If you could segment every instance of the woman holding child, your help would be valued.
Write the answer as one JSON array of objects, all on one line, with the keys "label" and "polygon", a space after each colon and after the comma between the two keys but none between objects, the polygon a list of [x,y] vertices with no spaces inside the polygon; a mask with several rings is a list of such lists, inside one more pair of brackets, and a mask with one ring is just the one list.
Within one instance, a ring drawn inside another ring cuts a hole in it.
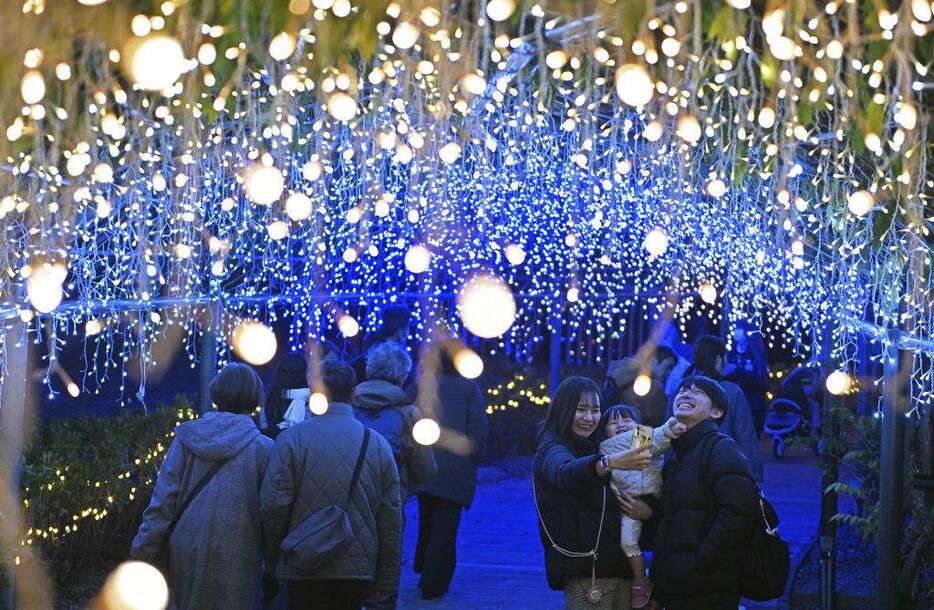
[{"label": "woman holding child", "polygon": [[534,463],[533,479],[540,534],[545,551],[545,566],[549,585],[554,589],[564,591],[567,609],[626,610],[630,609],[630,589],[633,570],[621,546],[621,512],[638,521],[648,520],[659,505],[651,493],[636,498],[624,491],[616,494],[609,484],[614,471],[643,469],[652,459],[649,446],[602,455],[598,443],[605,436],[601,426],[600,390],[592,380],[582,377],[570,377],[560,384],[552,400],[538,442]]}]

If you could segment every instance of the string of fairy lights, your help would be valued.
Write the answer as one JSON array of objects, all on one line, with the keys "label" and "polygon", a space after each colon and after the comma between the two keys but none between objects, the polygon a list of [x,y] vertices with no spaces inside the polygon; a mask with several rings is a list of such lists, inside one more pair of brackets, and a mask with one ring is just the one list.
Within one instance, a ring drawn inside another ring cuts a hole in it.
[{"label": "string of fairy lights", "polygon": [[[489,1],[469,16],[443,2],[416,7],[390,1],[382,14],[354,2],[289,3],[297,27],[268,34],[259,49],[232,40],[230,27],[194,18],[185,2],[166,2],[152,15],[133,15],[125,45],[105,50],[99,71],[31,49],[23,55],[22,112],[6,126],[7,141],[20,148],[7,159],[0,197],[2,310],[40,329],[53,353],[68,341],[85,341],[88,367],[75,375],[79,392],[95,391],[113,375],[124,385],[129,361],[139,360],[144,371],[158,359],[151,346],[174,328],[183,329],[194,362],[207,306],[216,320],[220,361],[231,358],[231,346],[248,361],[264,362],[277,351],[268,327],[287,318],[293,345],[338,332],[348,337],[377,327],[384,307],[401,298],[414,310],[413,341],[431,340],[440,321],[453,335],[465,330],[516,346],[520,358],[551,331],[562,335],[569,355],[605,360],[607,340],[620,332],[634,304],[652,304],[642,315],[661,317],[673,293],[678,324],[700,315],[728,325],[751,319],[763,327],[768,344],[789,343],[803,359],[830,355],[843,371],[854,371],[858,353],[851,317],[928,338],[932,328],[930,224],[923,211],[934,183],[927,156],[928,118],[919,99],[927,85],[930,3],[915,1],[865,21],[851,2],[818,3],[802,14],[771,5],[761,19],[744,12],[749,2],[671,3],[627,24],[607,13],[577,23],[534,3]],[[362,18],[374,20],[376,47],[360,59],[329,64],[315,55],[329,25]],[[914,395],[927,400],[934,385],[929,360],[917,357]],[[716,17],[699,37],[692,13],[700,5]],[[892,42],[884,57],[861,42],[861,36]],[[30,3],[23,20],[55,9]],[[72,99],[81,74],[87,91],[79,104]]]}]

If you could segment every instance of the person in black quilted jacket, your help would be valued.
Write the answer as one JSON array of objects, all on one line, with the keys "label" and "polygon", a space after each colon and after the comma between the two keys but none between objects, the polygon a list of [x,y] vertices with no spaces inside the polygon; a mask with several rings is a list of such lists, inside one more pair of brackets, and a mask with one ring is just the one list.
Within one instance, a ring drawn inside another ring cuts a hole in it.
[{"label": "person in black quilted jacket", "polygon": [[688,431],[672,443],[674,455],[663,468],[662,514],[654,542],[652,579],[655,584],[654,607],[663,607],[669,610],[735,610],[739,605],[739,558],[751,539],[756,516],[758,493],[747,461],[734,439],[718,432],[718,423],[725,416],[728,405],[726,394],[716,381],[702,376],[692,376],[683,381],[674,401],[674,416],[688,427]]}]

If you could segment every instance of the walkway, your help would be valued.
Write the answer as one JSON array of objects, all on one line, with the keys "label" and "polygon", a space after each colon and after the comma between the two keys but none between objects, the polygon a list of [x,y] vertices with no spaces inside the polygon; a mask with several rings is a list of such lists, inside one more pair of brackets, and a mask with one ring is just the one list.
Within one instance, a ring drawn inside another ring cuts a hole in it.
[{"label": "walkway", "polygon": [[[421,599],[417,585],[418,577],[411,569],[417,534],[417,504],[414,499],[408,503],[401,590],[398,608],[449,610],[500,609],[558,610],[563,608],[563,595],[548,588],[543,570],[543,552],[538,537],[529,479],[530,461],[518,461],[507,466],[508,470],[497,468],[483,469],[474,507],[463,514],[458,547],[458,566],[449,594],[440,599],[427,601]],[[813,464],[814,459],[804,452],[790,452],[781,460],[774,460],[768,452],[768,447],[763,441],[762,450],[766,474],[765,493],[775,506],[782,521],[779,529],[792,548],[792,555],[801,552],[816,532],[819,510],[819,473]],[[747,609],[776,608],[777,603],[748,605]]]}]

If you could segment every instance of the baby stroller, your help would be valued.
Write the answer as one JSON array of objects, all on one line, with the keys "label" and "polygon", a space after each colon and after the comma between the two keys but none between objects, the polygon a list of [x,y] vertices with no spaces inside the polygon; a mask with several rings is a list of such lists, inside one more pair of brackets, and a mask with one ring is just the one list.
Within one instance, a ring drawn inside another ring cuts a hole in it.
[{"label": "baby stroller", "polygon": [[782,458],[785,452],[785,443],[788,436],[798,436],[809,437],[812,429],[811,421],[812,411],[810,397],[816,389],[820,379],[820,371],[815,368],[804,366],[796,369],[780,384],[775,397],[770,404],[764,422],[763,431],[772,436],[771,444],[773,457]]}]

